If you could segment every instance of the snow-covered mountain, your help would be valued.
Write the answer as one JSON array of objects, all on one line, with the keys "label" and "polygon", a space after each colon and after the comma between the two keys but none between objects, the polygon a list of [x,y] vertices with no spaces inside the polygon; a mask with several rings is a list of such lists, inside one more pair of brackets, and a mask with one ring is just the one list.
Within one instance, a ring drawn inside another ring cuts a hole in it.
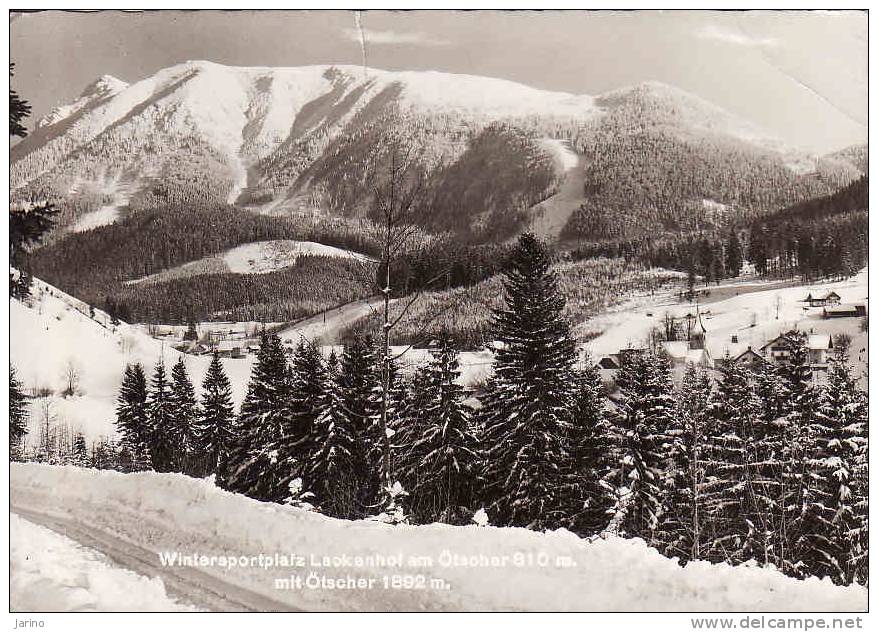
[{"label": "snow-covered mountain", "polygon": [[[746,174],[765,172],[764,162],[780,171],[772,177],[794,181],[817,169],[817,158],[798,152],[718,106],[672,86],[651,82],[594,96],[545,91],[500,79],[436,72],[393,72],[354,66],[314,66],[287,68],[232,67],[194,60],[165,69],[131,85],[105,74],[94,82],[73,103],[59,107],[41,121],[32,134],[12,149],[11,182],[15,198],[49,197],[62,202],[62,224],[82,224],[81,216],[100,210],[101,221],[85,221],[84,226],[101,225],[117,211],[194,203],[233,203],[267,212],[304,211],[357,214],[369,189],[363,185],[364,171],[392,127],[416,145],[423,168],[429,174],[438,228],[502,222],[521,227],[525,220],[497,218],[499,213],[520,213],[557,192],[569,169],[552,151],[563,141],[593,169],[585,189],[608,180],[630,180],[638,177],[604,164],[604,154],[621,154],[622,163],[639,143],[688,144],[690,154],[704,150],[722,154],[721,160],[759,163]],[[694,166],[682,163],[678,151],[660,161],[675,180]],[[713,199],[725,204],[741,204],[721,191],[699,191],[697,199]],[[834,178],[854,178],[854,167],[834,165]],[[642,183],[625,181],[620,185],[637,190]],[[494,191],[484,191],[487,179],[494,183]]]}]

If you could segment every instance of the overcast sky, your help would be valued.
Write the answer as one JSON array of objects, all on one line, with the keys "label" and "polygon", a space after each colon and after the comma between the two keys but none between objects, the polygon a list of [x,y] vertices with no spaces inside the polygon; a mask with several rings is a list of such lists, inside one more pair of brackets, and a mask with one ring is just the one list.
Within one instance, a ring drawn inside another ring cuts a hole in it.
[{"label": "overcast sky", "polygon": [[[461,12],[441,11],[393,12],[371,11],[362,13],[369,66],[387,69],[428,69],[499,77],[546,89],[593,95],[646,80],[662,81],[693,92],[753,122],[795,146],[823,152],[866,141],[867,105],[867,20],[865,12]],[[15,18],[10,26],[11,56],[16,65],[15,88],[33,105],[36,118],[75,98],[95,78],[106,73],[132,83],[164,67],[198,58],[231,65],[286,66],[335,63],[363,63],[353,12],[221,12],[217,11],[125,13],[107,11],[98,13],[43,12]]]}]

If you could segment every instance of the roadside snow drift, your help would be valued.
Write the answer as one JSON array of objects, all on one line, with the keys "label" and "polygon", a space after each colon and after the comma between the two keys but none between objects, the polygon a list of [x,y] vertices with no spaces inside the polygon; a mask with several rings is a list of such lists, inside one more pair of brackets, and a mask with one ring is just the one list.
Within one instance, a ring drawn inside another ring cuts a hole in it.
[{"label": "roadside snow drift", "polygon": [[[290,507],[261,503],[181,475],[147,473],[129,474],[36,464],[11,464],[11,509],[66,519],[90,531],[111,533],[117,538],[155,552],[158,570],[160,552],[197,559],[237,559],[236,566],[200,565],[200,571],[225,582],[233,595],[236,588],[264,595],[295,610],[455,610],[742,611],[855,611],[867,608],[867,591],[861,587],[836,587],[827,580],[795,580],[769,569],[693,563],[684,568],[639,541],[614,538],[587,542],[564,530],[541,533],[515,528],[387,525],[370,521],[341,521]],[[269,568],[254,561],[261,554],[275,561]],[[13,570],[13,582],[28,568],[18,564]]]},{"label": "roadside snow drift", "polygon": [[162,582],[159,578],[148,578],[126,570],[112,567],[100,553],[80,546],[72,540],[11,514],[10,519],[10,610],[23,612],[36,611],[168,611],[191,610],[168,597]]}]

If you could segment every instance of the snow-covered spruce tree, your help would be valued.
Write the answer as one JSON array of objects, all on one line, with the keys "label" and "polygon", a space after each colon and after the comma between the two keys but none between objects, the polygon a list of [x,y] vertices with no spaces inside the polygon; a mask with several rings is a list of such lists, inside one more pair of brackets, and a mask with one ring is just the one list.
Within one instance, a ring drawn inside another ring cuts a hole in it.
[{"label": "snow-covered spruce tree", "polygon": [[155,367],[149,387],[146,406],[150,439],[150,453],[153,466],[157,472],[170,472],[175,471],[178,454],[176,430],[174,426],[174,403],[172,398],[171,387],[166,371],[163,360],[159,360]]},{"label": "snow-covered spruce tree", "polygon": [[354,474],[354,456],[355,433],[348,416],[343,414],[344,407],[341,390],[338,381],[338,361],[334,351],[327,360],[324,388],[323,409],[315,424],[315,438],[316,450],[306,468],[306,477],[310,482],[310,487],[305,488],[314,495],[314,502],[322,513],[336,517],[346,518],[354,515],[355,506],[356,482]]},{"label": "snow-covered spruce tree", "polygon": [[120,437],[119,467],[124,471],[137,471],[152,468],[151,451],[151,436],[147,406],[147,383],[142,364],[127,364],[117,400],[115,427]]},{"label": "snow-covered spruce tree", "polygon": [[804,572],[803,558],[809,545],[803,536],[810,528],[807,523],[809,519],[808,508],[813,501],[812,486],[813,480],[809,473],[814,447],[811,424],[818,406],[818,390],[813,386],[809,352],[806,335],[797,331],[787,333],[790,343],[790,350],[786,363],[779,368],[787,398],[784,404],[785,415],[777,421],[783,432],[783,442],[781,482],[782,513],[779,537],[781,551],[778,555],[783,571],[799,578]]},{"label": "snow-covered spruce tree", "polygon": [[316,425],[325,408],[327,375],[323,359],[318,348],[314,345],[303,341],[295,350],[289,370],[289,391],[286,403],[286,410],[282,420],[281,432],[275,439],[271,450],[275,455],[278,478],[277,487],[289,490],[290,483],[296,479],[300,479],[303,493],[311,489],[313,483],[307,475],[308,463],[313,459],[318,447],[316,443]]},{"label": "snow-covered spruce tree", "polygon": [[613,432],[619,439],[618,459],[611,477],[617,488],[617,515],[614,519],[617,531],[626,537],[639,537],[653,545],[660,545],[658,529],[665,509],[665,478],[670,440],[665,431],[673,426],[671,418],[675,415],[669,364],[666,359],[650,350],[629,354],[616,377],[620,392],[618,403],[621,414],[614,416],[614,423],[620,425]]},{"label": "snow-covered spruce tree", "polygon": [[182,354],[173,367],[170,396],[171,400],[171,415],[169,427],[169,431],[174,447],[174,471],[183,472],[189,474],[193,473],[196,455],[193,430],[198,412],[194,388],[188,375]]},{"label": "snow-covered spruce tree", "polygon": [[573,419],[568,432],[568,441],[570,446],[572,471],[568,473],[568,497],[571,502],[571,521],[568,527],[571,531],[586,537],[598,534],[606,528],[612,516],[614,493],[609,479],[613,465],[613,452],[615,447],[611,438],[610,420],[606,406],[606,399],[598,370],[590,358],[586,356],[583,369],[575,371],[574,377],[576,388]]},{"label": "snow-covered spruce tree", "polygon": [[277,481],[276,460],[272,451],[276,439],[281,435],[288,394],[288,374],[285,354],[278,335],[263,333],[256,363],[253,367],[247,393],[242,404],[234,438],[228,458],[218,472],[217,483],[230,491],[241,493],[259,500],[272,500],[279,495],[281,500],[288,490],[280,490]]},{"label": "snow-covered spruce tree", "polygon": [[232,440],[232,434],[235,421],[232,399],[231,385],[225,373],[218,353],[214,353],[202,384],[202,395],[193,431],[193,435],[198,455],[196,469],[196,474],[202,476],[216,473],[220,463],[226,456]]},{"label": "snow-covered spruce tree", "polygon": [[712,536],[708,523],[704,497],[708,454],[708,438],[713,430],[712,405],[712,382],[707,372],[690,364],[675,395],[676,405],[675,422],[670,429],[669,467],[665,477],[667,492],[667,506],[660,526],[663,552],[668,556],[678,558],[682,563],[701,558],[703,549]]},{"label": "snow-covered spruce tree", "polygon": [[776,366],[768,362],[762,362],[754,369],[753,382],[760,412],[752,420],[752,452],[751,457],[753,506],[760,507],[768,535],[760,562],[782,567],[783,549],[782,530],[783,521],[782,485],[783,481],[786,426],[786,410],[788,399],[787,387]]},{"label": "snow-covered spruce tree", "polygon": [[834,583],[842,585],[854,583],[856,574],[856,559],[859,553],[857,533],[861,526],[856,504],[867,492],[857,488],[863,482],[855,476],[858,456],[865,451],[868,413],[864,397],[856,389],[846,357],[842,355],[832,360],[827,383],[820,396],[819,405],[812,418],[810,431],[815,446],[807,471],[811,481],[809,488],[812,499],[804,509],[804,527],[802,553],[803,574],[831,578]]},{"label": "snow-covered spruce tree", "polygon": [[10,434],[10,460],[20,460],[22,456],[21,452],[23,439],[27,433],[27,423],[29,415],[27,398],[23,391],[21,382],[16,377],[15,368],[10,366],[9,402],[10,408],[9,418]]},{"label": "snow-covered spruce tree", "polygon": [[494,372],[483,409],[486,446],[484,478],[490,516],[493,524],[543,529],[569,525],[572,517],[568,513],[570,505],[563,483],[572,468],[568,434],[573,418],[576,386],[573,377],[575,349],[568,322],[563,317],[564,299],[560,291],[556,274],[551,270],[549,255],[544,245],[531,234],[523,234],[512,252],[504,281],[505,306],[495,310],[492,321],[493,335],[498,344],[494,360]]},{"label": "snow-covered spruce tree", "polygon": [[[851,536],[854,541],[854,552],[852,560],[854,578],[858,583],[868,586],[869,565],[869,521],[868,434],[868,422],[863,429],[863,436],[865,443],[854,460],[854,466],[852,483],[853,499],[853,505],[856,512],[856,526]],[[861,392],[860,396],[863,401],[863,406],[868,416],[868,394]]]},{"label": "snow-covered spruce tree", "polygon": [[73,464],[82,467],[88,466],[88,451],[84,435],[80,432],[77,432],[74,438],[72,447],[71,460]]},{"label": "snow-covered spruce tree", "polygon": [[459,376],[458,354],[447,337],[443,337],[431,348],[431,361],[424,369],[412,399],[424,405],[421,409],[410,411],[421,419],[422,432],[409,447],[408,463],[417,469],[403,478],[416,481],[413,487],[408,489],[410,516],[415,522],[426,523],[439,521],[454,524],[467,524],[472,514],[471,506],[473,486],[479,461],[476,438],[472,434],[469,409],[462,405],[463,397],[462,387],[455,383]]},{"label": "snow-covered spruce tree", "polygon": [[711,540],[705,543],[705,558],[715,562],[739,563],[751,559],[764,562],[772,531],[769,508],[760,505],[754,491],[754,484],[757,478],[754,457],[756,446],[754,441],[753,424],[761,410],[751,382],[749,369],[726,358],[721,367],[713,411],[713,427],[707,438],[709,459],[704,498],[711,529]]},{"label": "snow-covered spruce tree", "polygon": [[346,418],[344,424],[353,431],[353,459],[354,475],[357,485],[356,515],[364,516],[380,513],[381,490],[385,440],[382,435],[379,418],[381,410],[381,375],[378,355],[373,340],[369,335],[357,338],[345,347],[340,363],[338,381],[341,397],[340,414]]}]

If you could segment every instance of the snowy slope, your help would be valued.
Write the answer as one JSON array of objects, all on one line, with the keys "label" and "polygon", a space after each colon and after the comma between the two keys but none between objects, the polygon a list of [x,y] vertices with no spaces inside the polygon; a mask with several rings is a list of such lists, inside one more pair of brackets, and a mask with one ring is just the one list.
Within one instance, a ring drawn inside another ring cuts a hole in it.
[{"label": "snowy slope", "polygon": [[271,240],[245,244],[211,256],[194,261],[138,279],[126,282],[128,284],[160,282],[202,274],[214,274],[228,272],[242,274],[262,274],[277,271],[294,265],[300,256],[311,256],[348,258],[364,261],[369,257],[352,251],[314,242],[290,240]]},{"label": "snowy slope", "polygon": [[[117,326],[111,325],[106,314],[97,309],[94,320],[90,318],[88,306],[37,280],[33,289],[34,296],[30,306],[14,299],[10,301],[10,358],[25,389],[48,388],[54,393],[48,400],[55,424],[67,424],[82,431],[92,440],[103,435],[114,436],[115,401],[126,363],[141,362],[149,375],[154,364],[162,357],[168,366],[175,362],[181,354],[135,328],[123,323]],[[243,399],[251,363],[249,359],[224,360],[224,365],[233,385],[233,395],[237,405]],[[184,356],[191,379],[199,386],[209,365],[209,357]],[[79,375],[79,393],[66,399],[59,395],[65,384],[64,373],[71,362]],[[41,418],[43,401],[32,401],[31,431],[27,438],[34,441],[38,438],[37,426]]]},{"label": "snowy slope", "polygon": [[52,531],[27,521],[13,513],[10,517],[10,610],[22,612],[117,611],[176,611],[192,609],[168,597],[161,579],[145,577],[124,569],[114,567],[104,556]]},{"label": "snowy slope", "polygon": [[[827,580],[795,580],[773,570],[696,562],[684,568],[637,540],[610,539],[587,542],[564,530],[542,533],[516,528],[387,525],[375,522],[338,520],[292,508],[259,502],[217,489],[212,484],[180,475],[148,473],[129,474],[15,462],[11,468],[11,508],[50,517],[96,534],[104,533],[155,553],[156,575],[159,571],[159,554],[222,556],[267,556],[275,566],[255,563],[233,567],[202,565],[197,570],[226,585],[230,595],[246,589],[285,604],[291,609],[320,610],[424,610],[777,611],[861,611],[867,608],[867,591],[861,587],[837,587]],[[423,577],[422,589],[384,589],[384,577],[407,574]],[[321,582],[330,579],[373,581],[371,589],[326,589]],[[288,588],[273,581],[293,578],[303,581],[303,588]]]}]

